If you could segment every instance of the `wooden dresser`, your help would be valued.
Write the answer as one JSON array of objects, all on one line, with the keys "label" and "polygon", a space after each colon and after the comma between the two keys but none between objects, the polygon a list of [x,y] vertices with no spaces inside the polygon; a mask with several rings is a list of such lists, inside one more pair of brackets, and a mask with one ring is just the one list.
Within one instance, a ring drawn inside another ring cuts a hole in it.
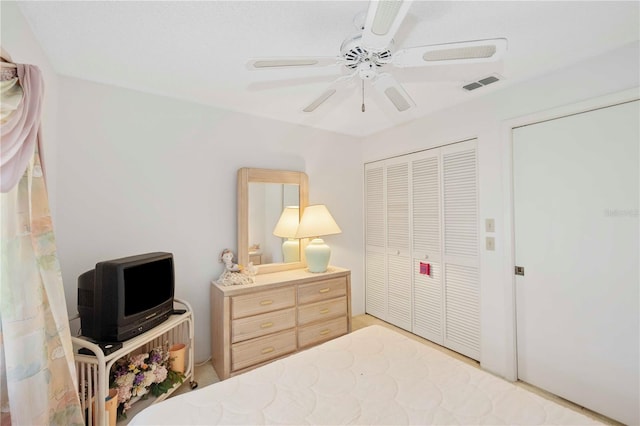
[{"label": "wooden dresser", "polygon": [[351,332],[351,307],[350,270],[330,266],[326,273],[311,273],[304,269],[293,270],[257,275],[254,284],[246,285],[223,286],[211,283],[211,320],[212,364],[221,380],[256,367],[297,351]]}]

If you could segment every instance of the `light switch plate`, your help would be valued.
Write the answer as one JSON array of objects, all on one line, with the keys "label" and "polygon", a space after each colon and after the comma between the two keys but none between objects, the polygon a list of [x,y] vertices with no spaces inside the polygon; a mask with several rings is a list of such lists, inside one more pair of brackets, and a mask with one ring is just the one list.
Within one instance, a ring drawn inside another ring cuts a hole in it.
[{"label": "light switch plate", "polygon": [[493,237],[486,237],[486,250],[491,251],[495,251],[495,238]]},{"label": "light switch plate", "polygon": [[485,228],[486,232],[495,232],[495,221],[493,218],[489,218],[485,220]]}]

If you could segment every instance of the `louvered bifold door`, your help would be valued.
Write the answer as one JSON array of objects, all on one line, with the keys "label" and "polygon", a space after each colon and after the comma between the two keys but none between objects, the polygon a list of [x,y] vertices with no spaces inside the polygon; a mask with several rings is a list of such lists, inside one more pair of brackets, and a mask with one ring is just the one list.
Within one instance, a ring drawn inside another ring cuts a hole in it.
[{"label": "louvered bifold door", "polygon": [[365,165],[365,239],[366,243],[365,268],[365,311],[369,314],[385,320],[387,316],[387,287],[385,265],[385,242],[386,238],[385,227],[384,182],[384,172],[383,163],[379,162]]},{"label": "louvered bifold door", "polygon": [[479,252],[478,229],[478,180],[476,140],[472,140],[442,148],[443,235],[444,245],[443,263],[445,316],[444,345],[474,359],[479,359],[480,353]]},{"label": "louvered bifold door", "polygon": [[439,161],[440,149],[433,149],[413,156],[411,164],[413,245],[413,332],[439,344],[443,344],[443,305],[441,247],[441,215],[440,170]]},{"label": "louvered bifold door", "polygon": [[387,270],[388,300],[387,321],[403,329],[411,330],[412,324],[412,293],[411,272],[412,264],[410,252],[410,216],[409,169],[409,160],[405,159],[398,163],[387,163],[386,172],[387,259],[386,266]]}]

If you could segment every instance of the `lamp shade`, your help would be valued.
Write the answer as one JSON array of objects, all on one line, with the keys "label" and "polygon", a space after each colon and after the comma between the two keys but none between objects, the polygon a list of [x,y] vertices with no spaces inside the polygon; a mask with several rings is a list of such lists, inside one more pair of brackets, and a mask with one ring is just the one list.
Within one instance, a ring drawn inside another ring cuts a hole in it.
[{"label": "lamp shade", "polygon": [[330,213],[325,205],[312,205],[305,208],[296,233],[295,238],[310,238],[341,233],[341,230]]},{"label": "lamp shade", "polygon": [[296,238],[314,238],[305,248],[308,270],[314,273],[326,272],[329,263],[331,252],[330,247],[324,243],[320,236],[342,233],[341,230],[329,212],[325,205],[312,205],[305,208],[296,234]]},{"label": "lamp shade", "polygon": [[283,238],[296,238],[296,233],[298,228],[299,220],[299,206],[288,206],[284,208],[284,209],[273,231],[273,235]]}]

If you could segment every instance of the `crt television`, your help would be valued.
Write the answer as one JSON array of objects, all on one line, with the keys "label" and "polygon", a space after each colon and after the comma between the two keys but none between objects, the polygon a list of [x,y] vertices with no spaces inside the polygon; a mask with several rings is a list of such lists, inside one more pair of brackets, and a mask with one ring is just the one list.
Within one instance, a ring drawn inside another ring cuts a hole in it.
[{"label": "crt television", "polygon": [[98,342],[121,342],[140,334],[156,326],[167,319],[173,313],[174,283],[174,266],[172,253],[154,252],[96,263],[94,269],[81,274],[78,278],[78,310],[80,315],[82,335]]}]

